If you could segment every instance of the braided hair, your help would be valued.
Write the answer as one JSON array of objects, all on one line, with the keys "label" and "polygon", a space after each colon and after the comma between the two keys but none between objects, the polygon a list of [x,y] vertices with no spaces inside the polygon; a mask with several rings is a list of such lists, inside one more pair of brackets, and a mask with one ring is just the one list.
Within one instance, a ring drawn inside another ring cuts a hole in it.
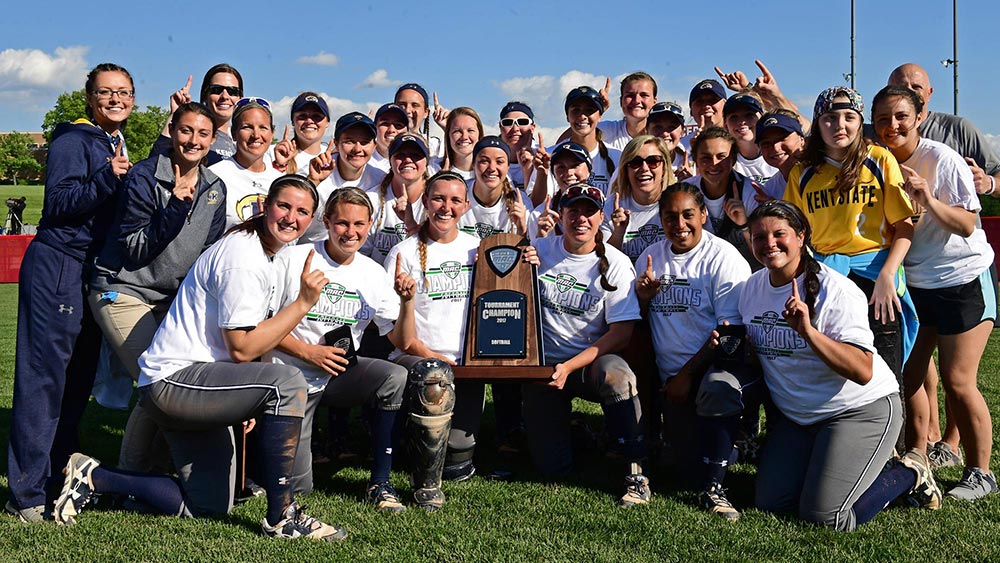
[{"label": "braided hair", "polygon": [[817,321],[815,314],[815,304],[820,288],[818,274],[820,270],[820,264],[813,256],[810,250],[812,229],[804,213],[795,204],[782,200],[771,200],[760,205],[749,215],[748,222],[752,232],[757,222],[766,217],[772,217],[783,220],[799,235],[803,236],[803,250],[800,256],[800,266],[804,271],[805,275],[804,284],[804,301],[808,308],[811,320],[814,326]]},{"label": "braided hair", "polygon": [[602,288],[607,291],[612,292],[617,290],[617,286],[611,284],[607,277],[607,273],[609,269],[609,262],[606,256],[606,250],[603,238],[603,232],[598,230],[595,236],[595,252],[599,260],[598,265],[598,271],[601,277],[600,283]]}]

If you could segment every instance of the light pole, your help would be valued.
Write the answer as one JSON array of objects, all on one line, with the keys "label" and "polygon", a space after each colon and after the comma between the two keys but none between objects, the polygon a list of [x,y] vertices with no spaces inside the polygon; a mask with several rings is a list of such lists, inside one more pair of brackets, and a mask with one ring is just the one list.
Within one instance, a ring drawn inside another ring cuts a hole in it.
[{"label": "light pole", "polygon": [[951,59],[947,59],[940,61],[945,68],[951,66],[953,70],[953,86],[954,90],[953,101],[953,113],[958,116],[959,91],[958,80],[957,31],[957,0],[953,0],[953,55]]}]

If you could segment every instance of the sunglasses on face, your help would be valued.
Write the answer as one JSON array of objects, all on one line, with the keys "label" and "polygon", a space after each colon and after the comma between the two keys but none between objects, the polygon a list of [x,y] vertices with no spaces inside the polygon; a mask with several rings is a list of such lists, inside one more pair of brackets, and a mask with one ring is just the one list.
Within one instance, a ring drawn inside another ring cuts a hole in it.
[{"label": "sunglasses on face", "polygon": [[664,163],[664,158],[659,155],[650,155],[644,158],[637,156],[628,161],[626,164],[630,169],[637,170],[641,168],[644,162],[650,170],[654,170],[660,167]]},{"label": "sunglasses on face", "polygon": [[500,124],[502,127],[509,128],[515,126],[521,127],[525,127],[530,126],[533,122],[531,118],[525,117],[520,117],[518,118],[503,118],[500,120]]},{"label": "sunglasses on face", "polygon": [[224,91],[232,97],[239,97],[243,94],[239,86],[228,86],[216,84],[211,84],[207,90],[209,94],[214,95],[219,95]]},{"label": "sunglasses on face", "polygon": [[270,108],[270,104],[266,99],[258,97],[249,97],[245,98],[242,98],[235,103],[235,107],[239,108],[248,104],[254,103],[263,107]]}]

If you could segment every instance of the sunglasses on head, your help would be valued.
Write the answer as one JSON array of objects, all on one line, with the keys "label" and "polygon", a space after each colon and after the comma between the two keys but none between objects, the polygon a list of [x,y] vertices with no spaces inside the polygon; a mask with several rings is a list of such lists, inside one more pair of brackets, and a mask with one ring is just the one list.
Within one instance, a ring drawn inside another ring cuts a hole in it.
[{"label": "sunglasses on head", "polygon": [[597,202],[603,202],[604,198],[603,193],[598,188],[587,185],[575,185],[568,188],[561,198],[561,202],[568,202],[571,200],[581,196],[585,196]]},{"label": "sunglasses on head", "polygon": [[219,95],[224,91],[228,93],[231,97],[239,97],[243,94],[239,86],[230,86],[215,84],[211,84],[207,90],[209,94],[215,95]]},{"label": "sunglasses on head", "polygon": [[628,161],[625,165],[634,170],[639,170],[644,162],[650,170],[654,170],[660,167],[664,163],[664,158],[659,155],[650,155],[644,158],[637,156]]},{"label": "sunglasses on head", "polygon": [[270,109],[270,104],[266,99],[259,97],[245,97],[247,98],[242,98],[235,103],[235,107],[239,108],[240,107],[253,103]]},{"label": "sunglasses on head", "polygon": [[500,119],[500,125],[507,128],[515,126],[524,127],[530,126],[533,122],[531,118],[525,117],[520,117],[518,118],[504,118]]}]

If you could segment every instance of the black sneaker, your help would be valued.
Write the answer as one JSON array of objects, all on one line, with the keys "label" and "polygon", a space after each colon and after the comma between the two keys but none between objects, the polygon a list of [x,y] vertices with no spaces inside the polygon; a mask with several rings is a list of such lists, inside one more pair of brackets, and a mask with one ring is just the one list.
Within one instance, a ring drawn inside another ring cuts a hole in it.
[{"label": "black sneaker", "polygon": [[708,488],[699,494],[699,503],[701,507],[711,513],[717,514],[728,521],[735,521],[739,519],[740,514],[727,498],[725,489],[719,483],[712,483]]},{"label": "black sneaker", "polygon": [[314,540],[331,542],[340,541],[346,538],[347,534],[345,528],[328,525],[315,518],[309,516],[303,512],[304,508],[293,502],[284,510],[283,519],[273,526],[268,524],[266,517],[262,520],[262,530],[265,535],[276,538],[293,539],[304,538]]},{"label": "black sneaker", "polygon": [[367,502],[372,503],[378,511],[382,511],[396,513],[404,511],[406,507],[402,504],[396,491],[389,481],[384,482],[370,485],[366,492],[366,498]]},{"label": "black sneaker", "polygon": [[86,504],[92,499],[95,493],[91,477],[93,470],[101,464],[98,460],[80,453],[73,453],[63,471],[66,476],[61,492],[55,503],[53,511],[53,517],[58,524],[70,525],[75,523],[75,518]]}]

